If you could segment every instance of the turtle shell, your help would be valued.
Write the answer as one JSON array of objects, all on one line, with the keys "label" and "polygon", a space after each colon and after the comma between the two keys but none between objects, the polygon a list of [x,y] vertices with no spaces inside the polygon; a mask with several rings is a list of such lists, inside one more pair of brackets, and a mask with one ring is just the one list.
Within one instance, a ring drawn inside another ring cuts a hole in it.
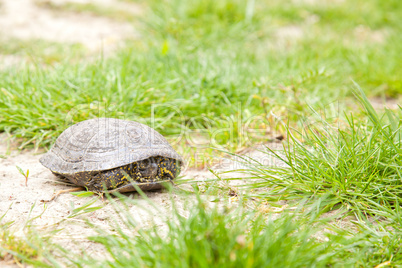
[{"label": "turtle shell", "polygon": [[50,169],[52,172],[60,174],[73,174],[79,172],[101,171],[115,168],[152,157],[159,156],[174,159],[183,164],[181,156],[173,149],[165,138],[159,133],[153,129],[141,123],[111,118],[97,118],[80,122],[66,129],[57,139],[52,149],[39,159],[41,164]]}]

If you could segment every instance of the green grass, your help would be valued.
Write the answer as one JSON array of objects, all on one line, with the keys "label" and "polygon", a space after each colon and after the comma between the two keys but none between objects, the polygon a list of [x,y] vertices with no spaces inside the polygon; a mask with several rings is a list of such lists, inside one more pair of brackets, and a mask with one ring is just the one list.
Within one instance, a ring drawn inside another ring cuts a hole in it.
[{"label": "green grass", "polygon": [[[27,141],[26,145],[49,146],[57,135],[70,124],[96,116],[118,116],[151,124],[152,105],[160,105],[155,108],[154,127],[165,135],[181,135],[185,132],[206,131],[207,135],[217,141],[217,147],[230,147],[234,149],[244,146],[242,130],[247,122],[257,115],[267,118],[266,112],[272,111],[279,116],[287,116],[286,110],[290,110],[298,116],[309,112],[305,102],[315,106],[323,102],[330,102],[347,94],[353,77],[370,95],[376,94],[394,96],[401,92],[401,70],[399,66],[402,44],[397,14],[399,6],[372,1],[366,2],[358,16],[349,8],[360,1],[349,1],[338,4],[325,4],[314,8],[306,3],[298,6],[281,5],[277,2],[257,3],[253,10],[252,1],[220,1],[217,6],[210,1],[172,1],[164,3],[150,2],[150,12],[145,15],[142,40],[128,42],[127,48],[114,57],[94,62],[72,64],[67,61],[45,71],[39,68],[0,72],[0,87],[8,93],[0,95],[1,131],[6,131]],[[383,42],[374,42],[369,40],[356,42],[355,29],[361,25],[366,26],[369,36],[373,30],[385,31]],[[284,27],[296,25],[303,33],[301,37],[282,38],[277,36]],[[307,16],[318,16],[322,19],[310,26]],[[375,9],[379,16],[373,21],[368,19]],[[339,36],[346,41],[339,42]],[[235,120],[241,116],[243,121]]]},{"label": "green grass", "polygon": [[[13,229],[14,221],[5,222],[3,218],[7,215],[7,211],[2,215],[0,217],[0,261],[10,264],[16,264],[21,265],[21,263],[28,263],[37,267],[55,267],[49,264],[51,263],[55,263],[54,259],[51,253],[50,249],[58,246],[51,243],[50,240],[49,235],[40,235],[32,229],[30,224],[33,219],[27,221],[24,227],[19,230],[20,235],[16,236],[15,233],[15,229]],[[33,205],[30,212],[32,212],[34,205]]]},{"label": "green grass", "polygon": [[[62,231],[61,224],[77,217],[94,211],[103,208],[100,206],[93,206],[98,199],[94,198],[75,208],[74,203],[70,203],[70,211],[68,215],[57,222],[53,224],[45,226],[41,226],[41,230],[37,230],[34,220],[43,216],[46,209],[46,205],[40,214],[35,216],[31,215],[34,208],[37,204],[33,204],[30,209],[28,218],[23,225],[18,225],[13,221],[5,221],[4,219],[8,211],[11,207],[0,216],[0,261],[10,264],[26,265],[28,264],[34,267],[65,267],[65,265],[71,265],[70,259],[71,251],[67,250],[57,243],[57,239],[53,239],[55,235]],[[80,195],[86,197],[91,196],[87,193]]]},{"label": "green grass", "polygon": [[379,115],[373,108],[362,91],[356,91],[356,95],[365,111],[363,116],[358,116],[351,114],[345,114],[346,121],[342,123],[337,123],[323,117],[322,113],[317,112],[307,119],[301,131],[289,128],[287,132],[288,139],[283,151],[276,152],[267,147],[267,154],[272,153],[275,158],[286,163],[286,167],[273,167],[264,165],[252,159],[243,158],[251,168],[245,171],[262,180],[249,186],[253,187],[271,187],[270,191],[264,192],[260,195],[271,200],[291,200],[303,198],[310,198],[314,200],[318,198],[326,197],[326,201],[321,204],[323,210],[328,210],[342,206],[364,219],[366,215],[378,216],[394,222],[400,227],[400,205],[402,201],[402,127],[401,122],[402,108],[397,111],[385,110],[384,115]]},{"label": "green grass", "polygon": [[[62,248],[52,236],[52,232],[35,233],[33,224],[25,227],[26,237],[17,238],[10,233],[10,223],[2,224],[0,231],[0,258],[10,259],[9,255],[17,262],[38,267],[187,267],[369,267],[387,263],[396,267],[402,264],[401,229],[391,230],[380,222],[375,225],[361,220],[354,221],[354,230],[347,230],[334,223],[334,217],[327,217],[316,209],[324,199],[310,205],[302,201],[296,210],[284,211],[281,215],[261,213],[243,208],[242,199],[238,205],[223,203],[217,206],[207,200],[208,196],[186,199],[195,201],[185,203],[183,208],[177,209],[174,202],[172,212],[162,224],[145,226],[134,220],[131,210],[135,206],[142,208],[136,200],[119,194],[117,199],[108,199],[117,213],[108,223],[109,229],[100,228],[88,221],[88,225],[98,233],[87,238],[101,246],[98,250],[104,253],[104,258],[95,258],[79,244],[75,244],[75,252]],[[87,205],[75,209],[79,213],[90,212]],[[159,204],[151,203],[158,212]],[[57,224],[59,230],[64,226]],[[161,210],[158,215],[164,215]]]},{"label": "green grass", "polygon": [[10,264],[17,264],[21,265],[21,263],[32,265],[34,267],[54,267],[58,263],[55,259],[52,251],[57,248],[56,244],[50,242],[50,237],[40,234],[28,231],[21,237],[15,236],[15,232],[9,229],[9,224],[0,225],[0,261]]},{"label": "green grass", "polygon": [[[136,201],[120,195],[120,201],[114,206],[121,212],[122,218],[115,222],[113,233],[108,234],[102,229],[98,229],[98,235],[88,238],[101,245],[107,251],[108,259],[95,259],[88,255],[75,259],[78,267],[219,267],[371,267],[389,261],[396,266],[402,263],[400,231],[388,231],[380,226],[368,228],[361,221],[358,235],[327,224],[330,219],[320,218],[314,206],[300,205],[299,209],[291,213],[285,212],[279,216],[247,211],[240,206],[236,208],[224,204],[218,207],[199,199],[193,204],[187,203],[185,207],[185,215],[176,208],[173,209],[172,214],[166,221],[166,227],[156,226],[150,228],[142,227],[125,208],[130,204],[138,205]],[[153,204],[157,208],[159,204]]]},{"label": "green grass", "polygon": [[[16,68],[32,68],[36,69],[68,60],[77,62],[79,58],[87,54],[86,49],[80,44],[65,44],[37,39],[22,40],[15,38],[10,38],[2,37],[0,40],[0,55],[15,55],[28,63],[26,64],[16,64]],[[2,70],[3,73],[7,73],[9,68],[6,71]]]}]

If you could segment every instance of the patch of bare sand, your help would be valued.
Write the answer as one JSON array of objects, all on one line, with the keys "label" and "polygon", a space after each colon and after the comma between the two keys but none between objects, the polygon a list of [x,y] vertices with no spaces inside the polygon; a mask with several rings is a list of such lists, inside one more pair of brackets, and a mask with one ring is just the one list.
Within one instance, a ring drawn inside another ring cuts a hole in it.
[{"label": "patch of bare sand", "polygon": [[4,55],[0,54],[0,70],[3,69],[9,68],[9,67],[21,65],[26,64],[27,60],[23,57],[15,55]]},{"label": "patch of bare sand", "polygon": [[398,110],[401,104],[401,102],[400,98],[396,99],[390,99],[392,98],[386,99],[385,99],[377,97],[375,98],[370,98],[370,102],[374,108],[374,109],[379,110],[384,110],[385,108],[393,110]]},{"label": "patch of bare sand", "polygon": [[[102,52],[106,54],[114,50],[120,46],[125,39],[134,39],[139,37],[138,33],[134,28],[133,23],[118,21],[99,16],[95,16],[85,13],[76,13],[50,10],[39,6],[35,4],[35,0],[0,0],[1,7],[0,24],[0,34],[3,39],[12,38],[23,40],[32,40],[39,39],[67,44],[82,44],[92,52]],[[137,15],[140,11],[138,5],[126,3],[122,3],[116,0],[98,0],[96,1],[89,1],[94,4],[101,5],[106,7],[111,6],[124,9],[127,12],[131,12]],[[66,1],[53,1],[56,2],[68,2]]]}]

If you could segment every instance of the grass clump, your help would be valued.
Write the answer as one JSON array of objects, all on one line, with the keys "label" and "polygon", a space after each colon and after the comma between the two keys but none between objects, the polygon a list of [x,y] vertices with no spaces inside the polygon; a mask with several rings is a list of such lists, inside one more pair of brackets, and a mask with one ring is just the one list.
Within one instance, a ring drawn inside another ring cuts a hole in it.
[{"label": "grass clump", "polygon": [[250,172],[264,181],[257,185],[273,188],[266,193],[265,197],[270,199],[274,198],[281,199],[310,198],[314,199],[326,196],[326,202],[322,203],[323,209],[330,209],[341,205],[360,215],[361,213],[380,216],[397,215],[402,203],[402,137],[401,110],[394,112],[388,109],[381,117],[377,114],[361,90],[356,94],[365,110],[364,120],[360,117],[346,114],[346,121],[342,124],[332,124],[318,115],[316,123],[306,125],[302,132],[288,130],[288,146],[283,156],[267,148],[275,157],[286,163],[287,167],[269,167],[258,164],[252,165]]},{"label": "grass clump", "polygon": [[[384,262],[388,262],[396,265],[402,263],[399,232],[389,231],[380,227],[361,228],[358,234],[343,230],[326,224],[329,219],[320,219],[314,206],[302,205],[297,210],[290,213],[285,211],[282,215],[262,215],[255,211],[251,212],[238,208],[223,206],[218,209],[199,199],[196,204],[186,207],[185,217],[174,207],[172,216],[167,219],[163,227],[156,225],[149,228],[140,226],[128,212],[124,213],[123,224],[117,225],[114,234],[105,234],[104,230],[99,230],[99,235],[89,238],[103,246],[108,253],[110,258],[104,259],[94,259],[89,256],[84,256],[78,263],[86,267],[191,267],[346,267],[374,266]],[[124,199],[123,203],[132,201]]]},{"label": "grass clump", "polygon": [[0,218],[0,261],[4,264],[16,264],[21,265],[21,263],[26,264],[30,264],[36,267],[56,267],[50,263],[57,264],[53,261],[53,257],[49,253],[49,249],[52,247],[48,236],[40,236],[31,229],[27,227],[23,229],[23,235],[17,236],[15,234],[15,230],[12,230],[13,222],[2,222],[6,214],[5,212]]},{"label": "grass clump", "polygon": [[112,257],[112,261],[102,261],[90,260],[94,267],[100,265],[104,267],[173,267],[261,267],[281,265],[283,267],[304,267],[323,262],[324,260],[318,261],[312,252],[317,254],[325,252],[326,248],[310,239],[311,233],[308,228],[301,228],[289,218],[283,218],[279,220],[266,221],[260,216],[240,210],[226,209],[220,211],[215,208],[208,208],[200,199],[198,205],[190,208],[188,216],[181,216],[176,209],[172,218],[167,221],[168,230],[158,228],[140,229],[130,215],[126,215],[130,220],[125,221],[127,226],[130,230],[139,230],[128,234],[121,229],[117,235],[105,235],[101,233],[91,239],[103,245]]},{"label": "grass clump", "polygon": [[[70,205],[71,210],[67,216],[63,218],[55,224],[42,227],[40,232],[36,229],[35,220],[43,216],[46,210],[46,205],[40,214],[33,217],[30,217],[36,203],[31,206],[28,218],[22,226],[18,226],[14,221],[5,222],[2,220],[6,217],[7,212],[0,217],[0,264],[7,264],[30,265],[33,267],[71,267],[79,257],[73,254],[70,249],[67,249],[57,243],[59,241],[54,237],[62,231],[62,228],[57,228],[64,222],[70,221],[69,224],[72,224],[70,220],[79,216],[98,210],[103,207],[93,205],[98,199],[95,198],[76,208],[72,202]],[[92,194],[85,191],[85,193],[78,193],[75,195],[87,197]],[[75,243],[74,239],[71,238],[72,242]]]},{"label": "grass clump", "polygon": [[10,264],[15,263],[21,264],[19,262],[29,263],[44,267],[53,267],[50,265],[46,265],[42,256],[43,252],[40,243],[36,243],[44,238],[37,238],[38,240],[28,238],[21,238],[17,237],[11,232],[7,230],[8,225],[1,225],[0,234],[0,260]]}]

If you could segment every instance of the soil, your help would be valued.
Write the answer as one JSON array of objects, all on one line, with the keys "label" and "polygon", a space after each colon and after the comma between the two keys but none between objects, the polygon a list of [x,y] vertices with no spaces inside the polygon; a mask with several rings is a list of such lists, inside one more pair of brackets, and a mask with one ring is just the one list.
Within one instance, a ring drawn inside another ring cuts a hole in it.
[{"label": "soil", "polygon": [[[3,40],[42,40],[67,44],[80,44],[87,48],[92,54],[101,53],[105,56],[114,51],[122,45],[126,39],[134,39],[139,38],[139,34],[135,29],[134,23],[125,22],[91,14],[86,12],[78,13],[60,10],[53,10],[44,6],[39,4],[40,0],[0,0],[0,35]],[[116,0],[98,0],[86,1],[49,0],[46,1],[55,5],[68,2],[90,3],[119,10],[137,15],[141,12],[141,8],[137,5],[133,3],[123,2]],[[18,63],[23,62],[24,58],[20,58],[8,55],[2,55],[0,50],[0,64],[3,68]]]}]

